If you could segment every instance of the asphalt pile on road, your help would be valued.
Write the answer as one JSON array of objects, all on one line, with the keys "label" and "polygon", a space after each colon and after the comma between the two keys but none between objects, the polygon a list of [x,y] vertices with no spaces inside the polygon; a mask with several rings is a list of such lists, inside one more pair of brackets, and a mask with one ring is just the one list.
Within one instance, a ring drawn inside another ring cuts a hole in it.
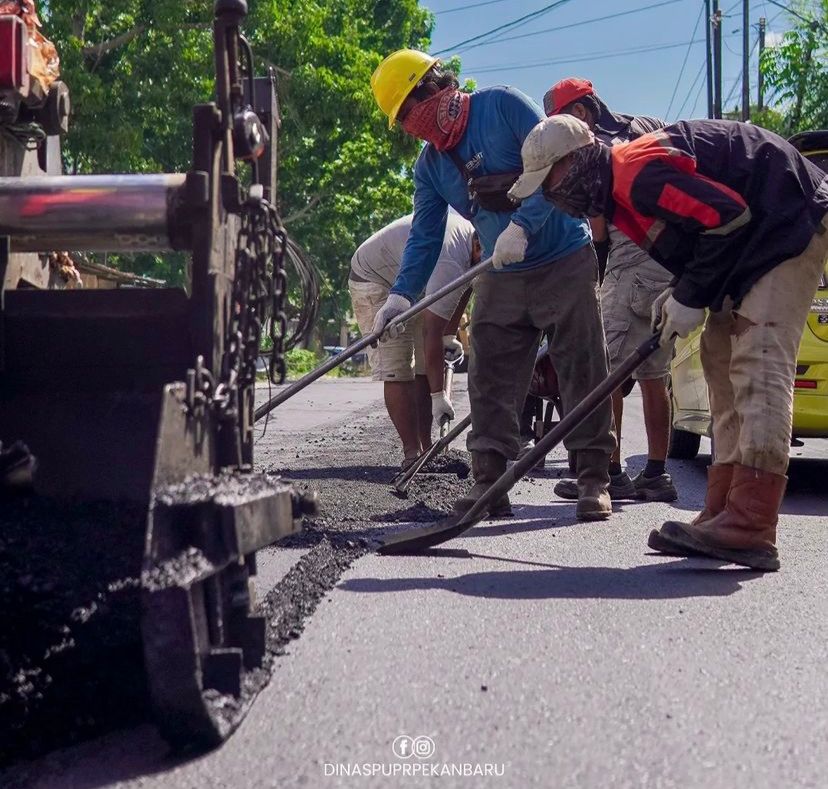
[{"label": "asphalt pile on road", "polygon": [[[320,515],[306,522],[304,532],[287,539],[285,544],[293,547],[314,545],[323,538],[329,539],[334,546],[360,544],[367,547],[381,524],[422,523],[440,520],[451,512],[453,502],[468,489],[467,479],[470,473],[469,453],[454,448],[430,461],[416,476],[406,495],[397,494],[391,484],[399,463],[384,425],[367,429],[362,425],[341,428],[329,439],[316,442],[322,451],[312,451],[297,461],[292,452],[286,450],[281,453],[289,456],[290,468],[272,462],[278,458],[268,453],[268,470],[282,475],[301,487],[319,492],[321,506]],[[360,448],[355,457],[366,456],[364,465],[356,465],[352,443],[341,439],[353,433],[360,435]],[[322,462],[331,466],[322,467]]]},{"label": "asphalt pile on road", "polygon": [[450,448],[445,452],[434,457],[426,464],[421,473],[428,474],[452,474],[458,477],[458,479],[466,479],[470,473],[470,457],[468,453],[457,449]]},{"label": "asphalt pile on road", "polygon": [[145,510],[107,504],[64,506],[44,499],[5,500],[0,507],[0,765],[34,755],[146,717],[147,710],[139,627],[140,572],[145,528]]}]

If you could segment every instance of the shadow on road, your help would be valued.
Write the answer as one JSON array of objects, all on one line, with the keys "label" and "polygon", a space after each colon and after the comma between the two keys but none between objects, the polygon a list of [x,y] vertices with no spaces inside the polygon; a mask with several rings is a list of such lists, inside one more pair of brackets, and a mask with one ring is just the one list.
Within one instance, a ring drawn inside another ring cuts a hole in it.
[{"label": "shadow on road", "polygon": [[[5,771],[0,771],[0,785],[17,789],[36,787],[61,786],[76,789],[99,789],[120,782],[153,776],[202,757],[174,755],[153,725],[146,724],[133,728],[109,733],[101,737],[64,750],[53,752],[31,764],[21,763]],[[56,775],[61,775],[60,784],[53,783]]]},{"label": "shadow on road", "polygon": [[818,515],[825,516],[828,512],[825,496],[826,484],[828,480],[828,461],[824,459],[802,458],[791,458],[788,474],[789,479],[781,513],[799,515]]},{"label": "shadow on road", "polygon": [[723,564],[714,560],[692,559],[648,564],[630,568],[594,567],[571,567],[480,555],[454,549],[434,549],[426,555],[438,557],[481,559],[528,565],[536,569],[479,572],[448,578],[433,577],[384,579],[376,578],[353,579],[340,584],[338,588],[359,593],[396,592],[430,589],[449,591],[474,597],[515,600],[560,599],[617,599],[646,600],[728,596],[740,590],[743,583],[760,577],[762,573],[744,569],[720,570]]}]

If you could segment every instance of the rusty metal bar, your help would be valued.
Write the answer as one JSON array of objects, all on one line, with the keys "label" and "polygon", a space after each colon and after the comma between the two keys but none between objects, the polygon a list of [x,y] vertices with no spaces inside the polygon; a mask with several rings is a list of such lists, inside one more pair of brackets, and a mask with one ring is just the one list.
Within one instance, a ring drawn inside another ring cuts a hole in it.
[{"label": "rusty metal bar", "polygon": [[54,250],[102,251],[155,251],[188,248],[187,222],[176,222],[176,215],[184,202],[185,174],[53,176],[33,178],[0,178],[0,236],[10,236],[12,252],[46,252]]}]

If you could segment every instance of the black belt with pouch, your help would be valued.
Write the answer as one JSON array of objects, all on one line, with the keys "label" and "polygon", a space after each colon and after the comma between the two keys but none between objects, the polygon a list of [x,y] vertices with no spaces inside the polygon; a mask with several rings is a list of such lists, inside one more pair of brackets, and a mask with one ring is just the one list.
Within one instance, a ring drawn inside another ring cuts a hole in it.
[{"label": "black belt with pouch", "polygon": [[452,149],[448,153],[468,187],[470,199],[486,210],[500,212],[512,212],[519,206],[520,202],[509,197],[508,192],[523,172],[515,171],[480,176],[469,178],[465,164],[457,153]]}]

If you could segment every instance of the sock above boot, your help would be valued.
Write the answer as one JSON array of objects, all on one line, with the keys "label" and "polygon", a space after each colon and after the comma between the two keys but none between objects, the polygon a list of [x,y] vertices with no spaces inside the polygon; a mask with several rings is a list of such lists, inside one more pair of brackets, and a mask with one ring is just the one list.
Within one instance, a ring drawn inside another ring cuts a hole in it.
[{"label": "sock above boot", "polygon": [[648,460],[643,473],[645,477],[650,478],[659,476],[665,473],[665,461],[654,460],[648,458]]}]

